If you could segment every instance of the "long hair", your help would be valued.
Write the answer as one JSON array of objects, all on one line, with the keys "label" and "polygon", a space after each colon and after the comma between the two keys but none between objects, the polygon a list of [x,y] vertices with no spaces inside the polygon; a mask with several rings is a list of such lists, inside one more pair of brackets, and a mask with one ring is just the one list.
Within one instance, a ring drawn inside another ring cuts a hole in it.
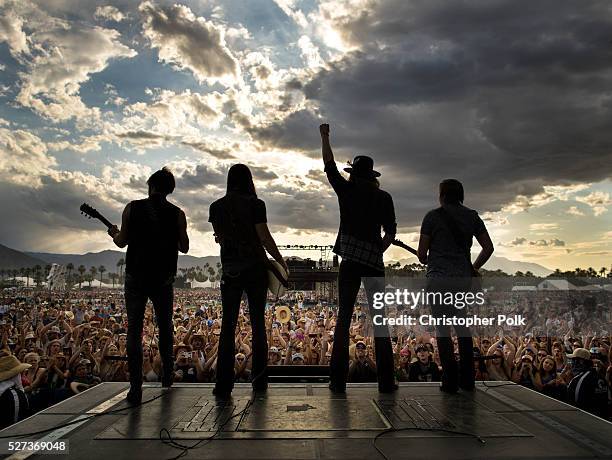
[{"label": "long hair", "polygon": [[[540,366],[540,377],[547,377],[552,374],[552,375],[556,375],[557,371],[556,370],[557,364],[553,356],[549,355],[545,356],[547,357],[544,357]],[[553,365],[552,370],[548,372],[544,370],[543,366],[545,361],[548,361],[552,361]]]},{"label": "long hair", "polygon": [[351,174],[349,177],[349,182],[354,183],[359,186],[362,187],[380,188],[380,184],[378,180],[379,179],[373,178],[371,179],[365,178]]},{"label": "long hair", "polygon": [[256,196],[256,192],[251,172],[247,165],[241,164],[236,164],[231,166],[228,172],[227,181],[227,192],[237,192],[249,195]]}]

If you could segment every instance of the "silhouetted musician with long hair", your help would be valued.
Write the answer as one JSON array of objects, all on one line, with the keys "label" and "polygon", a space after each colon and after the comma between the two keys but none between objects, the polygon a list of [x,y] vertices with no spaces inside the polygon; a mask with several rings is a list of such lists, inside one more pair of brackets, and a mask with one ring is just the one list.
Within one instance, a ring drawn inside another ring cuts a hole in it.
[{"label": "silhouetted musician with long hair", "polygon": [[[384,290],[384,273],[383,254],[393,241],[396,231],[396,222],[392,198],[388,193],[380,189],[377,177],[381,175],[373,169],[373,160],[366,156],[357,156],[349,168],[344,169],[351,175],[348,180],[341,175],[335,163],[329,140],[329,125],[324,124],[319,127],[322,140],[322,155],[328,179],[338,197],[340,212],[340,228],[333,251],[343,258],[339,270],[338,284],[339,294],[339,309],[330,364],[330,390],[343,394],[345,390],[349,365],[349,330],[354,307],[360,286],[363,279],[369,304],[372,312],[372,293]],[[391,392],[397,389],[394,376],[394,365],[392,348],[387,327],[374,325],[374,336],[378,387],[380,392]],[[381,228],[385,236],[381,237]]]},{"label": "silhouetted musician with long hair", "polygon": [[211,204],[209,212],[209,220],[213,225],[216,241],[220,244],[222,269],[221,292],[223,312],[216,370],[216,385],[213,393],[220,398],[229,398],[234,385],[235,343],[235,334],[243,292],[246,292],[253,337],[252,362],[252,386],[254,391],[266,391],[268,383],[266,371],[268,350],[264,316],[268,285],[268,261],[265,250],[288,272],[287,267],[268,228],[265,203],[257,196],[250,169],[245,164],[235,164],[228,171],[226,195]]}]

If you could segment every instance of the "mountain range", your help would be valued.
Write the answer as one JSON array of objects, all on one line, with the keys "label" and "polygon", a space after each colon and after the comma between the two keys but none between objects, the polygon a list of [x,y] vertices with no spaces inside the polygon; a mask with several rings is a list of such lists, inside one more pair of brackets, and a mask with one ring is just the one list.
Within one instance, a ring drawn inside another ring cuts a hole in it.
[{"label": "mountain range", "polygon": [[[504,257],[495,256],[491,256],[483,268],[491,271],[500,270],[508,274],[513,274],[518,271],[525,272],[529,271],[536,276],[544,277],[554,272],[553,270],[536,263],[510,260]],[[407,264],[418,263],[416,258],[399,259],[398,262],[403,266]]]},{"label": "mountain range", "polygon": [[[71,263],[76,267],[83,265],[88,269],[92,266],[98,267],[103,264],[109,272],[117,271],[117,263],[121,258],[125,258],[125,253],[121,251],[107,250],[99,252],[91,252],[84,254],[62,254],[31,252],[20,252],[0,244],[0,268],[9,269],[15,269],[55,263],[63,265]],[[524,272],[530,271],[537,276],[546,276],[553,271],[539,264],[530,262],[514,261],[503,257],[493,256],[484,267],[489,270],[495,270],[499,269],[506,273],[512,274],[518,271]],[[221,260],[218,256],[210,256],[198,257],[187,255],[179,255],[178,268],[187,268],[199,266],[203,267],[207,263],[214,266]],[[417,262],[415,258],[399,259],[401,266]]]},{"label": "mountain range", "polygon": [[0,244],[0,268],[5,269],[17,269],[31,267],[38,265],[44,266],[47,262],[22,252],[9,248]]},{"label": "mountain range", "polygon": [[[98,267],[103,264],[109,272],[117,271],[117,263],[121,258],[125,259],[125,251],[106,250],[98,252],[89,252],[85,254],[64,254],[33,252],[20,252],[0,244],[0,268],[9,269],[32,267],[39,265],[43,266],[55,263],[62,265],[73,264],[75,268],[80,265],[84,265],[88,269],[92,266]],[[187,268],[199,266],[203,266],[207,263],[213,266],[221,259],[217,256],[212,256],[198,257],[187,255],[179,255],[178,268]]]}]

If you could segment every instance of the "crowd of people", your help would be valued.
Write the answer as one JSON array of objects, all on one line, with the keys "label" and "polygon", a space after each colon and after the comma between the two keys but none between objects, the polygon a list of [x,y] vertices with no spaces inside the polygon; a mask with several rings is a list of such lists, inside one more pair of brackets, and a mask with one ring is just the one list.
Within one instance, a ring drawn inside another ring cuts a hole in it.
[{"label": "crowd of people", "polygon": [[[119,290],[99,290],[86,293],[75,291],[57,292],[11,289],[0,294],[1,349],[13,355],[24,365],[19,377],[32,411],[41,410],[103,381],[129,381],[127,362],[127,320],[123,292]],[[610,418],[612,374],[610,336],[589,328],[592,321],[580,311],[570,318],[553,302],[552,306],[533,307],[540,317],[548,311],[555,311],[559,316],[549,317],[547,323],[557,331],[566,330],[555,335],[538,335],[538,330],[510,329],[486,336],[475,334],[473,341],[475,380],[511,381],[558,399],[569,402],[605,418]],[[337,317],[337,307],[301,294],[290,293],[282,302],[268,302],[265,313],[269,366],[296,365],[329,365]],[[215,289],[176,290],[173,309],[175,382],[215,382],[217,353],[223,317],[219,291]],[[442,370],[434,331],[395,326],[391,329],[396,379],[401,382],[440,382]],[[365,296],[361,292],[351,321],[349,382],[376,382],[376,361],[372,323],[366,316]],[[235,382],[250,382],[252,363],[252,332],[247,302],[242,301],[235,338]],[[157,340],[158,330],[151,304],[146,307],[142,339],[143,349],[143,381],[154,382],[161,380],[161,364]]]}]

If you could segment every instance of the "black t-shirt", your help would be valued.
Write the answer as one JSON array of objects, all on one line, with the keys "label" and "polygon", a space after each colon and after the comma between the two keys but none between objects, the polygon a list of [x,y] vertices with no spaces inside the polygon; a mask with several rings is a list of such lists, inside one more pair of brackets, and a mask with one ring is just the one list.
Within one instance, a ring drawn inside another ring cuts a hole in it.
[{"label": "black t-shirt", "polygon": [[128,233],[128,247],[126,257],[126,273],[136,278],[150,282],[166,284],[173,282],[177,269],[180,209],[164,199],[152,198],[142,199],[130,202]]},{"label": "black t-shirt", "polygon": [[427,277],[459,276],[471,277],[471,267],[467,257],[472,243],[472,237],[482,235],[486,230],[485,225],[477,212],[462,205],[444,205],[444,209],[454,221],[461,232],[465,237],[463,246],[459,247],[451,231],[438,208],[427,213],[423,220],[420,233],[431,238],[427,264]]},{"label": "black t-shirt", "polygon": [[441,380],[441,373],[436,363],[434,362],[430,362],[426,365],[423,365],[419,360],[410,364],[409,371],[409,381],[414,382],[436,382]]},{"label": "black t-shirt", "polygon": [[265,202],[255,196],[234,192],[230,192],[210,205],[209,214],[209,222],[213,223],[221,248],[221,261],[224,272],[241,271],[263,262],[261,255],[263,250],[255,228],[256,223],[267,223]]}]

